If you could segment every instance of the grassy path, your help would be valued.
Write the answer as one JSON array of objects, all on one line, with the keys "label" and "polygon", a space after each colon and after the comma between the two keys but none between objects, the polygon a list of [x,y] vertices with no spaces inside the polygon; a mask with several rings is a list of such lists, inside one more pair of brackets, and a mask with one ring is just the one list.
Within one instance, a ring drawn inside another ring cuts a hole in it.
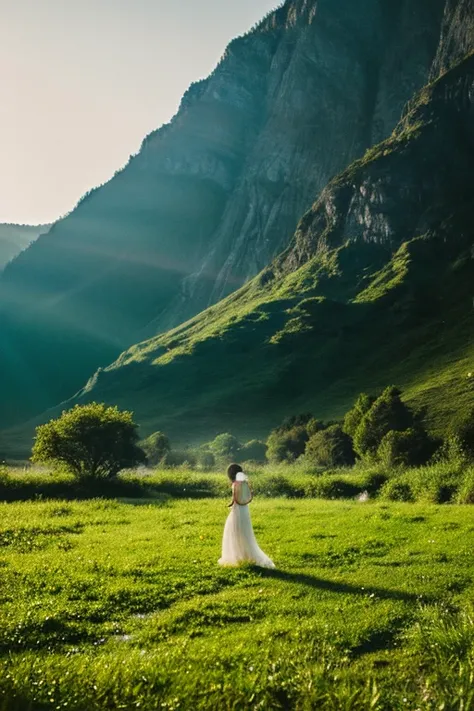
[{"label": "grassy path", "polygon": [[227,510],[223,499],[159,503],[103,501],[0,504],[0,710],[5,711],[55,709],[230,709],[474,709],[474,627],[472,615],[474,596],[474,521],[471,507],[275,499],[257,500],[252,505],[252,519],[261,546],[277,562],[277,571],[218,568],[220,540]]}]

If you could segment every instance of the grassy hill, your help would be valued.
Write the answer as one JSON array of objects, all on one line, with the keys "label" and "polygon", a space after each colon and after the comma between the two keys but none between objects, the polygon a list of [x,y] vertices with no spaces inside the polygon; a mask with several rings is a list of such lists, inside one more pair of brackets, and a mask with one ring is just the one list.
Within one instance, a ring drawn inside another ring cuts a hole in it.
[{"label": "grassy hill", "polygon": [[441,432],[453,414],[473,403],[474,379],[468,375],[474,370],[473,249],[474,194],[470,177],[474,155],[474,133],[472,127],[472,88],[474,84],[474,54],[420,92],[392,136],[331,182],[301,222],[289,249],[244,288],[180,327],[129,349],[112,365],[97,372],[76,400],[106,400],[134,410],[146,433],[161,428],[178,441],[195,441],[228,429],[242,436],[262,435],[285,415],[310,408],[319,417],[340,417],[361,390],[374,390],[392,382],[406,389],[406,396],[418,407],[427,407],[427,424],[435,431]]},{"label": "grassy hill", "polygon": [[223,569],[217,565],[226,510],[226,499],[192,501],[142,502],[36,502],[2,505],[0,562],[5,592],[0,609],[0,709],[10,711],[66,708],[77,711],[111,708],[224,710],[251,709],[340,709],[386,711],[397,709],[471,709],[474,701],[472,685],[474,632],[472,614],[472,510],[461,506],[272,500],[255,500],[251,513],[259,542],[277,564],[275,572],[251,568]]}]

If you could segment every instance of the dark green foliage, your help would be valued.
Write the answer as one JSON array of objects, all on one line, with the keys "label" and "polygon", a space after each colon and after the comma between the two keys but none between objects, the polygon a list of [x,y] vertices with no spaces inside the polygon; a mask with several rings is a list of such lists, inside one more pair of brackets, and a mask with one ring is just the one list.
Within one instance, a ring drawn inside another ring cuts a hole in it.
[{"label": "dark green foliage", "polygon": [[194,452],[190,450],[169,450],[164,456],[161,461],[161,464],[166,468],[186,467],[192,469],[196,468],[197,458]]},{"label": "dark green foliage", "polygon": [[276,432],[281,433],[289,432],[297,428],[303,427],[307,427],[310,422],[314,419],[311,413],[302,413],[297,415],[293,415],[286,418],[285,419],[280,426],[275,429]]},{"label": "dark green foliage", "polygon": [[434,450],[434,443],[420,426],[402,431],[391,430],[384,436],[377,451],[377,459],[389,468],[393,467],[408,466],[418,466],[428,461]]},{"label": "dark green foliage", "polygon": [[156,432],[140,443],[140,445],[146,455],[148,464],[153,466],[158,464],[171,449],[169,438],[163,432]]},{"label": "dark green foliage", "polygon": [[357,399],[352,409],[344,417],[343,429],[350,437],[354,437],[355,433],[363,418],[370,409],[375,401],[375,397],[362,392]]},{"label": "dark green foliage", "polygon": [[470,459],[474,460],[474,408],[472,408],[454,420],[450,428],[450,435],[455,437],[466,454]]},{"label": "dark green foliage", "polygon": [[213,470],[216,464],[216,460],[214,455],[208,447],[200,447],[196,452],[196,460],[197,464],[202,470],[207,471]]},{"label": "dark green foliage", "polygon": [[382,497],[392,501],[399,501],[406,502],[413,501],[415,498],[410,485],[408,481],[392,478],[394,479],[389,479],[383,487],[381,493]]},{"label": "dark green foliage", "polygon": [[315,418],[311,418],[308,422],[306,426],[307,433],[310,438],[315,434],[325,429],[330,425],[322,421]]},{"label": "dark green foliage", "polygon": [[355,463],[355,454],[353,448],[351,438],[342,429],[341,425],[333,425],[312,435],[306,444],[305,457],[311,463],[321,467],[339,467],[350,466]]},{"label": "dark green foliage", "polygon": [[208,446],[210,450],[219,462],[229,462],[238,458],[242,444],[234,436],[229,433],[224,433],[217,436]]},{"label": "dark green foliage", "polygon": [[146,458],[144,453],[138,446],[137,425],[133,422],[132,413],[96,403],[85,405],[77,405],[70,410],[63,412],[61,417],[37,428],[35,442],[32,454],[32,461],[43,464],[51,464],[61,466],[78,478],[106,479],[115,477],[121,469],[132,467],[144,462]]},{"label": "dark green foliage", "polygon": [[280,462],[290,462],[295,460],[303,454],[308,440],[308,435],[305,426],[296,426],[291,429],[280,430],[276,430],[271,433],[267,441],[267,459],[271,462],[277,463]]},{"label": "dark green foliage", "polygon": [[410,410],[401,400],[401,391],[393,386],[388,386],[375,401],[370,408],[363,416],[354,434],[353,440],[356,453],[361,457],[375,457],[380,444],[385,436],[391,431],[404,431],[412,427],[414,423],[414,417]]},{"label": "dark green foliage", "polygon": [[259,440],[255,439],[248,442],[242,446],[239,452],[239,458],[243,461],[250,461],[258,463],[266,463],[267,445]]}]

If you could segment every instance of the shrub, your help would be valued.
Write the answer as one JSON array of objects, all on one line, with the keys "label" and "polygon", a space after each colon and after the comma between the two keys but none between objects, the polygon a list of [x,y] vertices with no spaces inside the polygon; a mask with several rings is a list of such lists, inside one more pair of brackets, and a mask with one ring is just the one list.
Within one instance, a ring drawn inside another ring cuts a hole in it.
[{"label": "shrub", "polygon": [[121,469],[133,467],[145,461],[145,454],[137,445],[138,438],[137,425],[133,422],[132,413],[120,410],[116,407],[109,407],[104,404],[93,403],[85,405],[77,405],[69,411],[65,411],[59,418],[37,427],[35,441],[32,453],[32,460],[37,463],[61,465],[69,472],[78,478],[111,478],[116,476]]},{"label": "shrub", "polygon": [[165,454],[165,455],[161,461],[162,466],[166,468],[186,467],[190,469],[195,469],[197,462],[197,458],[193,451],[189,450],[171,450]]},{"label": "shrub", "polygon": [[305,426],[299,426],[287,431],[282,431],[274,430],[270,435],[267,441],[267,459],[271,462],[279,463],[280,462],[290,462],[295,460],[304,453],[308,436]]},{"label": "shrub", "polygon": [[460,470],[449,462],[430,465],[406,473],[410,476],[412,489],[416,499],[433,503],[447,503],[452,501],[457,492],[461,482],[462,476]]},{"label": "shrub", "polygon": [[386,467],[417,466],[426,463],[432,454],[434,447],[433,443],[423,429],[419,428],[411,428],[404,431],[390,430],[383,438],[377,450],[377,459],[383,463]]},{"label": "shrub", "polygon": [[463,479],[462,480],[456,496],[456,503],[463,504],[474,504],[474,467],[472,467],[467,470]]},{"label": "shrub", "polygon": [[451,425],[449,434],[458,440],[464,452],[465,452],[469,459],[474,460],[474,407],[466,414],[456,419]]},{"label": "shrub", "polygon": [[352,466],[355,462],[355,456],[351,439],[342,429],[341,425],[334,425],[326,429],[316,432],[308,441],[306,445],[305,454],[306,460],[317,466],[326,467]]},{"label": "shrub", "polygon": [[322,431],[326,429],[329,425],[324,423],[323,421],[313,418],[306,424],[306,429],[307,433],[310,438],[315,434]]},{"label": "shrub", "polygon": [[378,494],[389,478],[388,474],[378,471],[368,471],[363,477],[361,481],[362,488],[368,492],[371,496]]},{"label": "shrub", "polygon": [[351,437],[354,437],[355,433],[365,414],[369,411],[376,399],[374,396],[370,396],[362,392],[358,397],[352,409],[344,416],[343,431]]},{"label": "shrub", "polygon": [[263,442],[255,439],[248,442],[241,447],[239,454],[240,459],[243,461],[250,461],[258,463],[266,463],[267,445]]},{"label": "shrub", "polygon": [[353,440],[356,453],[361,457],[375,458],[378,449],[384,437],[391,431],[405,431],[414,426],[414,417],[412,412],[401,400],[401,391],[391,385],[378,397],[362,418],[354,434]]},{"label": "shrub", "polygon": [[360,487],[353,483],[330,475],[325,474],[315,478],[305,486],[305,495],[311,497],[328,499],[351,498],[361,493]]},{"label": "shrub", "polygon": [[169,438],[161,432],[155,432],[140,443],[142,448],[146,455],[148,463],[153,466],[157,465],[171,449]]},{"label": "shrub", "polygon": [[409,502],[414,501],[415,498],[409,482],[402,478],[391,478],[382,486],[381,493],[381,497],[388,500],[393,501]]},{"label": "shrub", "polygon": [[211,452],[212,452],[216,459],[222,462],[226,461],[227,462],[237,459],[242,445],[234,436],[228,433],[224,433],[217,436],[208,446]]},{"label": "shrub", "polygon": [[197,451],[196,456],[196,460],[197,464],[202,470],[207,471],[214,469],[216,462],[214,454],[210,450],[205,448],[202,448]]}]

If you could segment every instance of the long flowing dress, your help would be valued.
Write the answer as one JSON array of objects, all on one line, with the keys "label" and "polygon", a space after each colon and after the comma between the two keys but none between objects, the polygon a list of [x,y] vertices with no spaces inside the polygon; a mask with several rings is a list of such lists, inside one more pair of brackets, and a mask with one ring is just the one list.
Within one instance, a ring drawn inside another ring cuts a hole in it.
[{"label": "long flowing dress", "polygon": [[222,544],[222,556],[219,560],[219,564],[225,566],[235,566],[243,562],[251,562],[261,567],[270,568],[275,568],[274,563],[259,547],[253,531],[248,504],[252,498],[247,478],[243,473],[237,473],[236,481],[232,483],[233,497],[233,504],[225,525]]}]

